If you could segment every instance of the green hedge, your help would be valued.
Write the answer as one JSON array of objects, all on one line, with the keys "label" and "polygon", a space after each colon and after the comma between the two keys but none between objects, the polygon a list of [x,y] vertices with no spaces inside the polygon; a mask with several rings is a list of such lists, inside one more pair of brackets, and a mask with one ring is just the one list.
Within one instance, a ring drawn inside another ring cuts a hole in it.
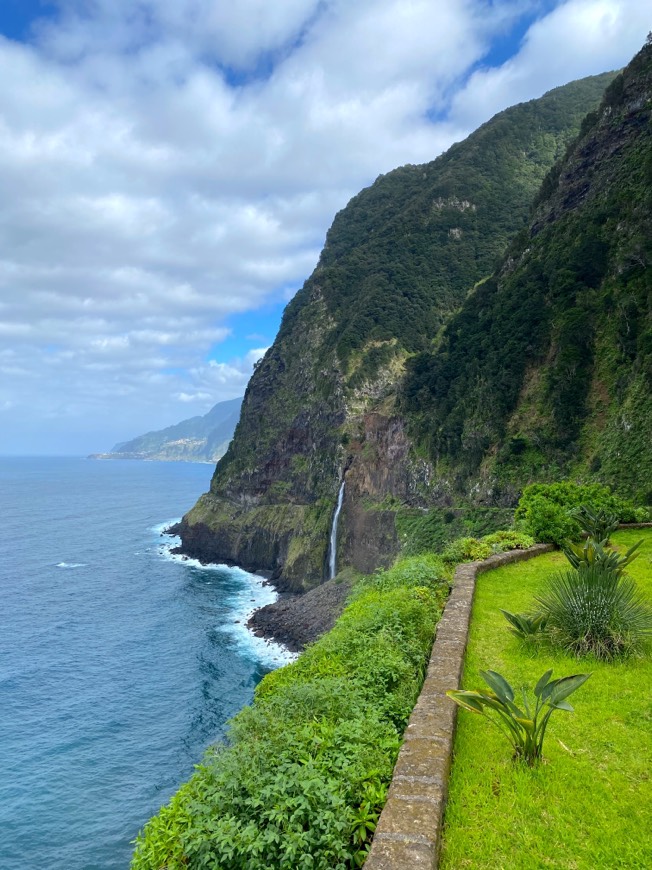
[{"label": "green hedge", "polygon": [[580,526],[568,512],[582,505],[589,505],[594,509],[616,514],[622,523],[647,521],[649,517],[649,509],[635,506],[633,502],[621,498],[613,494],[608,487],[597,484],[581,485],[566,481],[552,484],[534,484],[525,488],[515,514],[516,523],[539,541],[560,544],[568,540],[576,540],[581,534]]},{"label": "green hedge", "polygon": [[493,554],[500,553],[515,549],[526,549],[532,546],[535,542],[534,538],[527,534],[512,529],[496,531],[479,539],[471,537],[463,537],[450,542],[443,551],[441,559],[446,563],[452,565],[463,562],[484,560]]},{"label": "green hedge", "polygon": [[360,581],[335,628],[306,650],[296,662],[266,676],[256,690],[255,702],[232,719],[228,743],[211,749],[193,776],[138,836],[132,867],[136,870],[178,870],[189,867],[228,870],[283,868],[289,870],[339,870],[361,866],[385,797],[405,725],[420,691],[436,625],[448,593],[448,573],[439,558],[429,555],[402,560],[395,567]]}]

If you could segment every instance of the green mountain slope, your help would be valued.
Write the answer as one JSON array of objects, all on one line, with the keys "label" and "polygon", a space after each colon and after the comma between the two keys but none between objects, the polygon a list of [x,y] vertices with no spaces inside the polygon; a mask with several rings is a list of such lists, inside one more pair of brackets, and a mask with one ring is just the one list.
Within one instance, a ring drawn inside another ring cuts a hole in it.
[{"label": "green mountain slope", "polygon": [[390,558],[399,545],[395,503],[418,509],[449,498],[448,485],[439,488],[429,459],[414,453],[407,429],[408,420],[395,412],[395,387],[411,354],[428,352],[444,324],[463,304],[470,287],[490,275],[509,240],[526,226],[530,202],[549,169],[574,137],[586,112],[596,106],[611,74],[577,82],[501,113],[443,156],[425,166],[407,166],[381,177],[336,216],[316,270],[287,308],[278,337],[258,367],[248,388],[233,443],[218,465],[209,491],[183,520],[180,529],[185,551],[204,559],[235,562],[245,567],[271,569],[288,588],[304,588],[325,578],[328,534],[340,482],[345,474],[347,484],[341,524],[341,557],[365,571]]},{"label": "green mountain slope", "polygon": [[215,462],[224,455],[231,440],[238,420],[242,401],[242,397],[218,403],[207,414],[190,418],[162,430],[152,431],[133,439],[116,444],[109,454],[101,454],[102,458],[112,458],[121,459],[128,458],[169,461],[173,460]]},{"label": "green mountain slope", "polygon": [[403,391],[402,410],[412,419],[412,432],[433,461],[438,473],[487,495],[514,491],[529,480],[553,478],[561,473],[596,478],[650,502],[652,494],[652,46],[647,45],[608,89],[600,109],[586,117],[578,143],[545,179],[529,229],[519,235],[498,271],[469,296],[460,312],[448,323],[437,349],[411,358]]},{"label": "green mountain slope", "polygon": [[[354,371],[359,361],[350,357],[373,342],[393,342],[411,352],[427,346],[442,324],[477,280],[491,272],[515,231],[525,226],[532,198],[547,170],[563,153],[588,108],[594,104],[614,75],[605,73],[555,90],[538,100],[519,105],[501,113],[429,165],[403,167],[379,179],[372,187],[359,193],[335,219],[313,279],[324,285],[327,307],[337,326],[330,337],[340,360]],[[365,367],[372,370],[380,360],[376,351]]]}]

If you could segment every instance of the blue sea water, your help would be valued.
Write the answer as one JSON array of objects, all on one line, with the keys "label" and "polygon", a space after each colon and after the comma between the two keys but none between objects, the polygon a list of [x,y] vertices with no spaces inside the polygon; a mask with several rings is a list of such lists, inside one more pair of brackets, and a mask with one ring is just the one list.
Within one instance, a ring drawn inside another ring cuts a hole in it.
[{"label": "blue sea water", "polygon": [[245,571],[216,566],[205,568],[169,555],[169,538],[161,537],[161,527],[182,515],[208,487],[213,467],[199,464],[48,458],[0,459],[0,502],[3,527],[3,553],[0,562],[0,864],[1,870],[115,870],[128,867],[136,832],[190,774],[206,746],[223,736],[225,722],[251,699],[255,685],[266,672],[291,658],[282,648],[252,637],[245,627],[248,612],[276,598],[273,589]]}]

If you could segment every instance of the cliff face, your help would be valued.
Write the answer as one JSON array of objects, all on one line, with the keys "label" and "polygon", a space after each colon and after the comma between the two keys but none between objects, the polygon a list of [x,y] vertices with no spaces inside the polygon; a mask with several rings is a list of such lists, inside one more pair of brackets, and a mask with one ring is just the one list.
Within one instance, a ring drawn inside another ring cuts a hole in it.
[{"label": "cliff face", "polygon": [[347,482],[340,526],[339,560],[366,572],[393,558],[401,542],[401,510],[418,515],[430,505],[451,506],[456,491],[454,475],[435,474],[431,455],[415,451],[410,416],[397,406],[396,391],[409,356],[426,354],[474,285],[488,276],[509,240],[526,225],[530,202],[546,173],[576,133],[584,114],[596,104],[611,75],[580,81],[498,115],[465,141],[428,165],[404,167],[380,178],[337,215],[315,272],[287,308],[278,337],[250,380],[234,440],[216,469],[210,490],[184,518],[180,527],[184,551],[209,561],[226,561],[274,572],[282,589],[304,590],[322,581],[326,574],[328,534],[341,479]]}]

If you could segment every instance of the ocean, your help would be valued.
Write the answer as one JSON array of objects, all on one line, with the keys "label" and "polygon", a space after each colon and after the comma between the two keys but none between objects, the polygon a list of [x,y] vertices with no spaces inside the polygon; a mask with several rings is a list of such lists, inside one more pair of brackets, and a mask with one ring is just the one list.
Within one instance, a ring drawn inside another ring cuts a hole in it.
[{"label": "ocean", "polygon": [[205,566],[169,554],[171,540],[160,531],[182,515],[208,487],[213,467],[203,464],[89,460],[80,458],[0,458],[0,496],[4,540],[0,579],[0,869],[9,870],[123,870],[128,867],[136,833],[192,772],[207,746],[223,737],[227,720],[251,700],[255,686],[267,672],[293,658],[283,648],[252,636],[244,626],[250,611],[276,599],[276,592],[259,578],[236,568]]}]

